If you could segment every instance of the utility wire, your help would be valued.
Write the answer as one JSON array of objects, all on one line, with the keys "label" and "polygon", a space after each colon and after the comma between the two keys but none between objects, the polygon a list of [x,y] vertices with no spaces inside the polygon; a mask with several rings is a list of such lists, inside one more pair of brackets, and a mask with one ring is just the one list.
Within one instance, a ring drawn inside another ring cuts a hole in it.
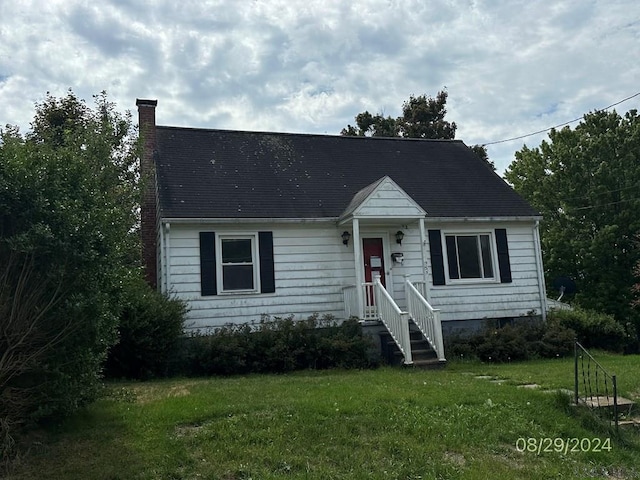
[{"label": "utility wire", "polygon": [[620,192],[631,189],[640,189],[640,184],[635,184],[633,185],[627,186],[616,189],[602,191],[600,192],[587,194],[585,195],[572,197],[568,197],[561,199],[564,201],[574,200],[587,199],[595,195],[596,196],[605,195],[613,193]]},{"label": "utility wire", "polygon": [[617,201],[596,205],[591,205],[580,207],[570,208],[570,210],[575,211],[587,210],[595,208],[609,206],[614,205],[640,200],[640,198],[636,197],[634,198],[624,199]]},{"label": "utility wire", "polygon": [[[498,144],[512,141],[517,140],[549,131],[550,130],[565,126],[583,119],[584,115],[580,117],[548,128],[547,128],[531,133],[502,140],[484,143],[482,146],[485,147],[488,145]],[[638,96],[640,96],[640,91],[634,94],[608,106],[594,111],[599,112],[607,110],[612,107],[613,107]]]}]

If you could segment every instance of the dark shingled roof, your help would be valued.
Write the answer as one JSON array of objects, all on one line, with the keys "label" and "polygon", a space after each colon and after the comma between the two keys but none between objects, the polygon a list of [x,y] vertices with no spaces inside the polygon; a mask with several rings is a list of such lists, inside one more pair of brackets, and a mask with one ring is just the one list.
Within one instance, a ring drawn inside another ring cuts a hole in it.
[{"label": "dark shingled roof", "polygon": [[157,131],[157,146],[156,163],[161,213],[164,218],[302,218],[339,217],[349,205],[357,192],[387,174],[427,212],[427,217],[480,217],[535,216],[539,214],[515,192],[461,141],[354,137],[233,131],[168,127],[158,126]]}]

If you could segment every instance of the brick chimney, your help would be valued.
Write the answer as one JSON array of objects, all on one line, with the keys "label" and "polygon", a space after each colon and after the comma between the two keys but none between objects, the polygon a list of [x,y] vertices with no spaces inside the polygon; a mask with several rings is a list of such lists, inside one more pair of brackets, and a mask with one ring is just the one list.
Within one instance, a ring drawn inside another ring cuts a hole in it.
[{"label": "brick chimney", "polygon": [[141,201],[141,227],[142,257],[146,280],[153,288],[157,288],[157,207],[155,157],[157,153],[155,111],[157,104],[157,100],[137,99],[136,104],[138,108],[139,122],[139,130],[142,141],[142,151],[140,165],[140,173],[144,188]]}]

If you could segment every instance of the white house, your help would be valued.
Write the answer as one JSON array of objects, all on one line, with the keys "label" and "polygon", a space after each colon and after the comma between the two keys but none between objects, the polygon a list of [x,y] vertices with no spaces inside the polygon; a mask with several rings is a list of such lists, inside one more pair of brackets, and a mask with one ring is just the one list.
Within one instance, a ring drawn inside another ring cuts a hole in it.
[{"label": "white house", "polygon": [[445,333],[489,321],[508,322],[523,316],[545,316],[546,299],[538,230],[539,214],[461,141],[354,137],[215,130],[156,126],[155,119],[156,100],[137,100],[143,144],[142,169],[151,179],[143,205],[143,239],[148,277],[162,292],[169,292],[189,302],[188,327],[206,329],[230,323],[252,322],[266,315],[306,317],[314,313],[328,313],[340,318],[356,316],[366,323],[389,331],[408,364],[413,361],[408,327],[419,330],[443,361],[441,324]]}]

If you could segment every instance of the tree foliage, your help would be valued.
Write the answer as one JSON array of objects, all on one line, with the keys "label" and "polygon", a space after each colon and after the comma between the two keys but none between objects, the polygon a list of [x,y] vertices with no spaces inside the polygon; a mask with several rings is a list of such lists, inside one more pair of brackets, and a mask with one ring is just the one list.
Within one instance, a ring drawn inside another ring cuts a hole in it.
[{"label": "tree foliage", "polygon": [[455,137],[456,126],[455,122],[449,122],[444,119],[446,112],[446,103],[448,95],[446,91],[439,91],[435,99],[424,95],[416,97],[412,95],[402,105],[403,116],[395,118],[379,114],[373,115],[367,111],[358,114],[355,118],[356,126],[349,125],[340,132],[343,136],[377,136],[388,137],[399,136],[407,138],[446,139],[451,139]]},{"label": "tree foliage", "polygon": [[536,148],[523,147],[505,173],[505,177],[517,191],[541,212],[544,218],[541,235],[547,286],[558,276],[571,276],[576,282],[579,290],[574,301],[584,307],[613,314],[619,321],[625,322],[636,316],[631,308],[632,288],[634,281],[633,269],[640,257],[636,238],[640,230],[640,121],[635,109],[622,116],[614,112],[600,111],[586,114],[575,130],[568,127],[550,132],[549,139]]},{"label": "tree foliage", "polygon": [[[366,111],[355,116],[355,126],[347,125],[340,133],[344,136],[360,136],[393,137],[433,139],[454,139],[457,127],[456,123],[445,120],[446,112],[446,103],[448,95],[446,91],[439,91],[435,98],[425,95],[416,96],[412,95],[402,104],[402,115],[396,118],[378,113],[374,115]],[[471,147],[478,156],[487,162],[490,167],[495,170],[494,164],[489,160],[486,148],[480,144]]]},{"label": "tree foliage", "polygon": [[[0,384],[3,390],[0,399],[0,416],[6,423],[21,422],[72,411],[95,396],[107,350],[116,338],[123,278],[134,264],[139,264],[139,244],[136,232],[138,196],[137,144],[130,116],[118,114],[104,93],[95,97],[95,109],[90,108],[70,91],[66,97],[59,99],[49,95],[37,106],[31,132],[22,135],[16,127],[7,126],[0,134],[0,310],[4,329],[0,329],[0,350],[12,365],[0,364]],[[19,412],[10,410],[19,403]]]}]

